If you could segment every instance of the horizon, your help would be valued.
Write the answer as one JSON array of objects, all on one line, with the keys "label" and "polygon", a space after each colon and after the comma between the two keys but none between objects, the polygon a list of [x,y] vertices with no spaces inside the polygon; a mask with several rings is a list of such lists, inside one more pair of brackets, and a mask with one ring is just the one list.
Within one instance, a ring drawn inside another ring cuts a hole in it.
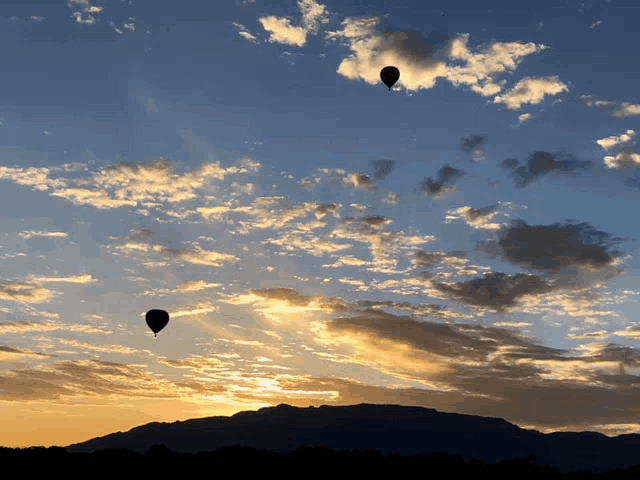
[{"label": "horizon", "polygon": [[[452,0],[443,11],[407,2],[346,4],[316,1],[234,0],[211,6],[194,1],[61,0],[57,3],[7,5],[0,19],[6,69],[0,96],[0,195],[5,207],[0,285],[0,446],[67,445],[146,424],[222,416],[283,404],[299,407],[359,403],[418,406],[443,412],[499,418],[525,429],[541,431],[594,431],[611,437],[640,431],[636,407],[639,360],[637,225],[633,207],[640,199],[640,154],[635,140],[640,106],[636,90],[639,9],[616,0],[562,6],[548,0],[529,6],[494,0],[482,6],[468,0]],[[144,321],[147,310],[166,309],[171,319],[156,337]],[[381,81],[380,71],[394,65],[401,75],[390,89]]]}]

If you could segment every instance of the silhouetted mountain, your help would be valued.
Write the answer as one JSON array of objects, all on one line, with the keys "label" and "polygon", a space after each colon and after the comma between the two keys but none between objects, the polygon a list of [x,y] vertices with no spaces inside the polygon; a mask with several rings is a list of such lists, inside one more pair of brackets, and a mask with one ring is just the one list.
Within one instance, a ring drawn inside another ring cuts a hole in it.
[{"label": "silhouetted mountain", "polygon": [[173,451],[194,453],[212,451],[226,446],[245,445],[256,449],[282,453],[288,453],[303,445],[322,446],[338,450],[375,449],[386,455],[393,453],[411,455],[436,451],[462,455],[467,463],[476,458],[487,464],[535,455],[537,464],[559,468],[564,473],[581,469],[591,469],[594,473],[605,472],[611,468],[623,468],[640,464],[640,434],[621,435],[611,438],[596,432],[562,432],[546,434],[533,430],[524,430],[502,419],[443,412],[428,408],[410,406],[367,404],[299,408],[282,404],[254,411],[242,411],[230,417],[219,416],[166,423],[153,422],[127,431],[110,434],[66,447],[67,452],[92,452],[108,448],[127,449],[144,454],[153,444],[164,444]]}]

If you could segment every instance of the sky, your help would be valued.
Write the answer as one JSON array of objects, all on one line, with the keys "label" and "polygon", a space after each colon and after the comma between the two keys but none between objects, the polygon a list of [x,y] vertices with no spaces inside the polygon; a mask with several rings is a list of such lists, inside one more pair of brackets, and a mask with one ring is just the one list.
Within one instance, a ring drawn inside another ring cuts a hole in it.
[{"label": "sky", "polygon": [[[640,6],[634,1],[449,1],[445,3],[398,1],[243,0],[199,1],[62,0],[4,3],[0,10],[2,74],[0,78],[0,266],[0,446],[67,445],[155,421],[167,422],[236,413],[284,403],[300,407],[376,403],[425,406],[442,411],[502,418],[518,426],[541,431],[597,431],[609,436],[640,432],[640,329],[636,312],[640,283],[637,208],[640,204],[639,79]],[[149,309],[165,309],[171,316],[168,324],[155,338],[143,319]],[[389,92],[378,72],[388,64],[399,68],[400,78]]]}]

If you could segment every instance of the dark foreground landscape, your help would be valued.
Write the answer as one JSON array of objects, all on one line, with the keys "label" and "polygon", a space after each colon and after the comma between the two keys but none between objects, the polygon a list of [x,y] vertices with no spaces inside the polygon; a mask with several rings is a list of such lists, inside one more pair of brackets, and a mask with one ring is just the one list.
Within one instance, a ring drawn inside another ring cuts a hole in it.
[{"label": "dark foreground landscape", "polygon": [[213,417],[168,423],[153,423],[64,447],[16,449],[0,448],[0,461],[7,470],[18,464],[22,474],[62,471],[88,475],[115,474],[121,477],[137,476],[151,473],[181,475],[205,471],[213,475],[225,471],[240,475],[254,474],[263,476],[274,470],[280,474],[312,475],[323,474],[340,477],[396,475],[421,473],[424,478],[473,478],[477,475],[489,475],[493,478],[545,478],[640,479],[640,435],[634,434],[610,437],[594,432],[545,434],[532,430],[524,430],[501,419],[442,412],[422,407],[364,404],[336,407],[327,406],[300,408],[283,405],[238,413],[230,417]]}]

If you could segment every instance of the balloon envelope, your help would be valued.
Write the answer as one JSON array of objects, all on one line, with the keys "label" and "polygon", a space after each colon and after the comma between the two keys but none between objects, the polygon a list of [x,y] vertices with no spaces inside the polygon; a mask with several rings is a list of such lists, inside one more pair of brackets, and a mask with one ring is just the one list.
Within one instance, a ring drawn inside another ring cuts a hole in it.
[{"label": "balloon envelope", "polygon": [[146,322],[152,331],[156,334],[160,331],[167,325],[169,320],[169,313],[163,310],[154,309],[146,312]]},{"label": "balloon envelope", "polygon": [[393,66],[387,66],[382,69],[380,73],[381,79],[385,85],[389,87],[389,91],[393,85],[398,81],[400,74],[399,70]]}]

